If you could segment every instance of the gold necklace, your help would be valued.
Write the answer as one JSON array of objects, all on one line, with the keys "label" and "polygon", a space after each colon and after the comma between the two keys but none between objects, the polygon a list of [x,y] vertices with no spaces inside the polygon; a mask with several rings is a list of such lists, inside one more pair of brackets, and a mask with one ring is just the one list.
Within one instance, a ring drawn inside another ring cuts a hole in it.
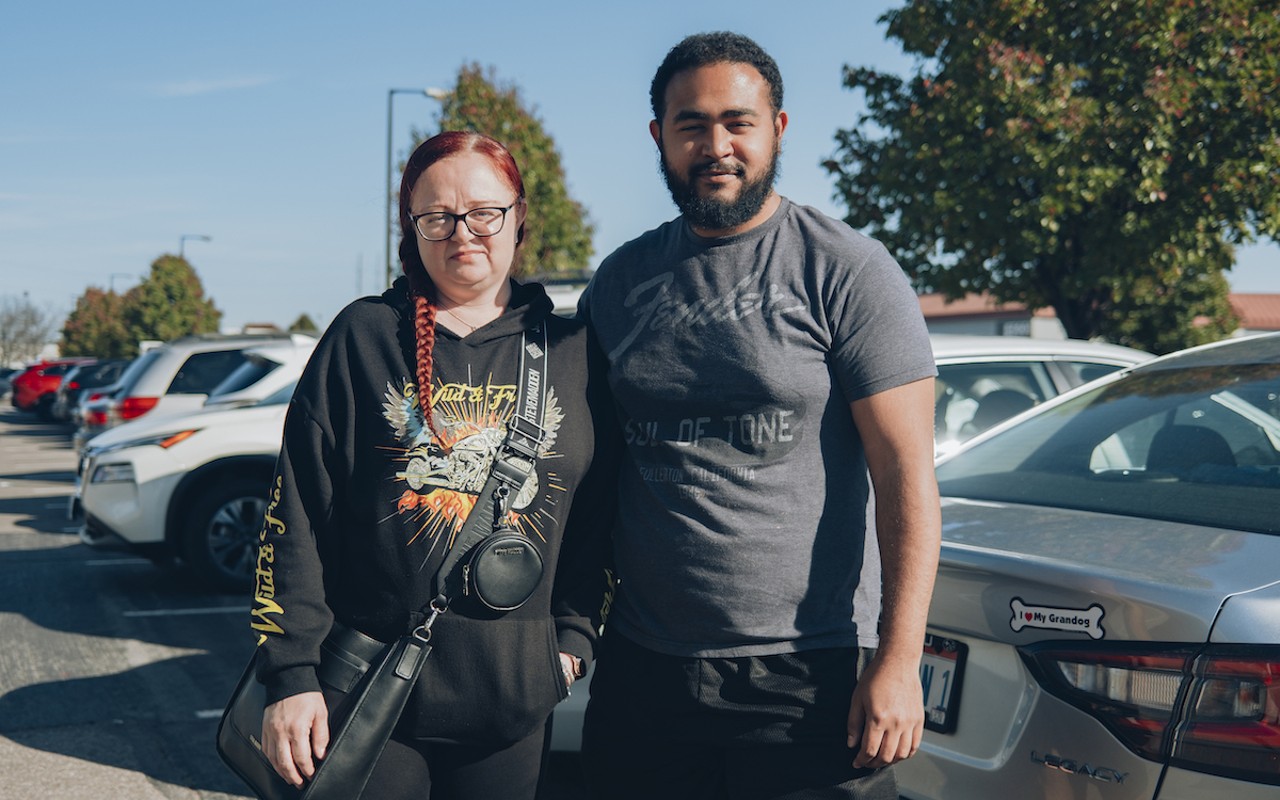
[{"label": "gold necklace", "polygon": [[457,321],[468,328],[468,334],[474,332],[478,326],[472,325],[449,309],[441,309]]}]

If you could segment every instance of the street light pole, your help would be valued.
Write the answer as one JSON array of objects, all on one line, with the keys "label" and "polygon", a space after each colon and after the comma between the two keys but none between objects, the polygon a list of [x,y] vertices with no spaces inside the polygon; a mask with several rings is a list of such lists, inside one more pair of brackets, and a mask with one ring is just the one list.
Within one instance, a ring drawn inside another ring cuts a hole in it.
[{"label": "street light pole", "polygon": [[386,286],[390,286],[393,280],[392,259],[391,249],[392,243],[392,211],[393,143],[393,126],[392,122],[393,98],[396,94],[413,94],[420,95],[443,102],[452,93],[447,90],[431,87],[423,89],[413,89],[393,88],[388,90],[387,101],[387,119],[386,134],[387,142],[386,181],[384,185],[386,196],[386,216],[384,221],[386,244],[385,280]]},{"label": "street light pole", "polygon": [[180,236],[179,258],[184,258],[184,246],[187,239],[207,242],[211,241],[211,237],[204,235],[197,235],[185,234]]},{"label": "street light pole", "polygon": [[134,276],[129,273],[111,273],[109,277],[109,292],[114,294],[114,281],[116,277],[120,277],[133,278]]}]

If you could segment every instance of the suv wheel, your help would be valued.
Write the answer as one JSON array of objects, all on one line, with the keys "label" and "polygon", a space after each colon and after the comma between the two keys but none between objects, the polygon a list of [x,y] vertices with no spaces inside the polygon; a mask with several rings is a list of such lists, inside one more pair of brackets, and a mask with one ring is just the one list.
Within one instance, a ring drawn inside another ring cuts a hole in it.
[{"label": "suv wheel", "polygon": [[229,590],[243,590],[248,588],[252,581],[259,537],[267,504],[266,499],[267,486],[264,481],[244,478],[212,482],[208,489],[194,498],[183,533],[182,554],[185,561],[200,577],[218,588]]}]

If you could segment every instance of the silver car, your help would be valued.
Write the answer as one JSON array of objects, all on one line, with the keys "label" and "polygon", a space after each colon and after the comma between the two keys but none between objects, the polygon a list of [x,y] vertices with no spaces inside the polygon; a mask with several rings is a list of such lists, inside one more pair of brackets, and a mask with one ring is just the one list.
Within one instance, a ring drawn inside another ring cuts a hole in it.
[{"label": "silver car", "polygon": [[1280,335],[1266,335],[1200,347],[1145,363],[1053,400],[980,434],[937,462],[943,501],[943,549],[922,668],[928,725],[921,752],[898,770],[901,793],[910,798],[1151,798],[1158,800],[1280,797]]}]

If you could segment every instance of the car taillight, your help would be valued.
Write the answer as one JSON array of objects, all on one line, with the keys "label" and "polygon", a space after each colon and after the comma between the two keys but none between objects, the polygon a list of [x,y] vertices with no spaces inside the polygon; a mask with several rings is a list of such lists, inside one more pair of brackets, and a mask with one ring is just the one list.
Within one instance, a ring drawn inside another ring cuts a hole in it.
[{"label": "car taillight", "polygon": [[80,388],[80,384],[76,381],[71,381],[67,387],[70,390],[76,390]]},{"label": "car taillight", "polygon": [[1090,714],[1139,755],[1194,771],[1271,784],[1280,784],[1280,647],[1153,645],[1070,647],[1038,645],[1025,648],[1022,652],[1045,690]]},{"label": "car taillight", "polygon": [[108,416],[105,410],[93,410],[88,413],[86,417],[88,425],[93,426],[106,426],[108,421]]},{"label": "car taillight", "polygon": [[1193,689],[1189,697],[1185,717],[1174,732],[1171,763],[1191,769],[1280,785],[1280,648],[1209,648],[1196,662]]},{"label": "car taillight", "polygon": [[125,397],[116,408],[117,413],[122,420],[129,420],[141,416],[155,407],[158,402],[158,397]]},{"label": "car taillight", "polygon": [[105,394],[101,392],[91,392],[86,402],[92,402],[101,399]]}]

